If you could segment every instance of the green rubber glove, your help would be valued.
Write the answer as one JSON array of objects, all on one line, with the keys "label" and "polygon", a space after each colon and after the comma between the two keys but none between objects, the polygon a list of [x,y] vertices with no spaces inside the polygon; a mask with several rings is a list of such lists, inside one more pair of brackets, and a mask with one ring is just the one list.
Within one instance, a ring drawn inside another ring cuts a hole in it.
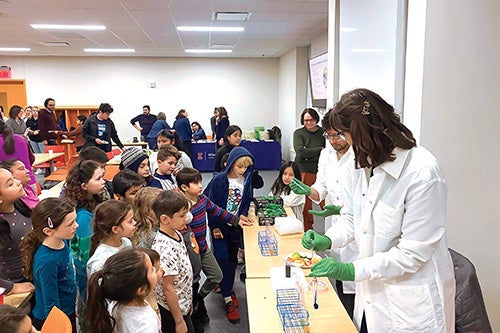
[{"label": "green rubber glove", "polygon": [[333,205],[325,205],[322,211],[307,210],[312,215],[323,217],[325,217],[333,215],[339,215],[342,207],[341,206]]},{"label": "green rubber glove", "polygon": [[306,231],[302,238],[302,245],[305,249],[317,251],[323,251],[331,248],[331,241],[329,237],[319,234],[312,230],[307,230],[309,231]]},{"label": "green rubber glove", "polygon": [[311,273],[307,276],[312,277],[320,277],[324,276],[332,278],[337,280],[344,281],[354,281],[355,277],[355,272],[353,263],[343,263],[339,262],[332,258],[325,258],[321,260],[311,268]]},{"label": "green rubber glove", "polygon": [[304,195],[309,196],[311,193],[311,187],[310,187],[306,185],[302,182],[296,178],[293,178],[292,181],[289,186],[290,186],[291,190],[296,194]]}]

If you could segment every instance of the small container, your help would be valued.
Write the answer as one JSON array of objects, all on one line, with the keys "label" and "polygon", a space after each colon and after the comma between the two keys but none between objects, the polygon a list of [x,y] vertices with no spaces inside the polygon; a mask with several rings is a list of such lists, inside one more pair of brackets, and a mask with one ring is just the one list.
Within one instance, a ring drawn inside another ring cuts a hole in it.
[{"label": "small container", "polygon": [[291,276],[291,266],[289,261],[287,260],[286,259],[285,266],[285,276],[286,278],[290,278]]}]

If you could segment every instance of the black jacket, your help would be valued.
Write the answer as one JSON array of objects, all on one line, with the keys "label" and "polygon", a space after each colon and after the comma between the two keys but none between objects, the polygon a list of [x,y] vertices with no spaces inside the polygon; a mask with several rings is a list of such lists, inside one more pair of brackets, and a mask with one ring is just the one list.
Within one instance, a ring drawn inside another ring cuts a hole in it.
[{"label": "black jacket", "polygon": [[[85,146],[94,146],[98,147],[106,152],[112,151],[111,138],[120,148],[124,147],[119,138],[114,124],[112,120],[108,118],[105,122],[106,126],[106,129],[101,137],[99,137],[98,132],[98,124],[97,113],[94,113],[84,122],[82,134],[85,140]],[[108,142],[108,144],[98,145],[94,140],[98,138]]]}]

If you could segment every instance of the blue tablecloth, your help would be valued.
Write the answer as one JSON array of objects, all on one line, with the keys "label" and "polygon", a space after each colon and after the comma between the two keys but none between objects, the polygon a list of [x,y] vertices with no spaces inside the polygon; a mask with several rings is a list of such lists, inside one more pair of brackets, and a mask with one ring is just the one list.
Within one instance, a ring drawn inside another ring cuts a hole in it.
[{"label": "blue tablecloth", "polygon": [[[244,147],[251,152],[255,159],[255,169],[260,170],[279,170],[281,166],[281,147],[279,142],[275,141],[242,141],[240,146]],[[214,161],[216,150],[215,141],[210,141],[208,142],[197,142],[192,144],[191,151],[191,159],[194,167],[201,172],[209,172],[214,170]]]}]

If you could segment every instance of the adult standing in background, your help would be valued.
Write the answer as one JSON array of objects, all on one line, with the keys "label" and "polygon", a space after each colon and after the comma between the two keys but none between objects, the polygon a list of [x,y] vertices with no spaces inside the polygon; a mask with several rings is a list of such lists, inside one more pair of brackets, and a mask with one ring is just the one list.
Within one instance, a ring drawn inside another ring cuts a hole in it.
[{"label": "adult standing in background", "polygon": [[224,146],[224,137],[226,129],[229,127],[230,123],[229,124],[228,114],[225,108],[226,107],[220,106],[222,107],[218,107],[218,115],[216,129],[216,134],[215,139],[217,144],[217,148],[220,148],[223,144]]},{"label": "adult standing in background", "polygon": [[218,120],[219,114],[218,107],[215,107],[213,114],[214,114],[210,119],[211,128],[212,132],[212,139],[215,140],[216,136],[216,127]]},{"label": "adult standing in background", "polygon": [[[345,177],[348,173],[347,168],[354,168],[354,154],[348,143],[342,135],[333,129],[330,123],[330,117],[332,110],[330,109],[324,116],[321,123],[324,135],[328,142],[325,148],[321,151],[319,159],[317,177],[315,183],[310,187],[304,184],[297,179],[293,179],[289,187],[297,194],[306,195],[316,203],[325,200],[324,211],[312,212],[313,215],[321,216],[325,218],[325,232],[340,219],[337,214],[340,207],[344,205],[344,197],[343,193],[344,189]],[[354,282],[348,281],[343,282],[336,280],[337,293],[349,316],[353,318],[354,303],[356,287]],[[343,262],[350,262],[358,258],[358,252],[355,242],[352,242],[345,247],[331,251],[331,255],[337,260]]]},{"label": "adult standing in background", "polygon": [[173,126],[181,141],[185,151],[189,157],[191,155],[191,150],[192,130],[188,116],[188,112],[182,108],[178,113],[174,122]]},{"label": "adult standing in background", "polygon": [[[323,135],[324,131],[317,125],[319,121],[319,116],[315,109],[309,108],[305,108],[302,113],[300,119],[303,126],[295,131],[293,135],[293,144],[296,155],[295,160],[299,167],[301,174],[301,179],[304,184],[311,186],[316,180],[316,176],[318,169],[319,158],[321,151],[325,146],[325,139]],[[307,196],[303,211],[304,231],[312,229],[314,220],[312,215],[308,211],[312,209],[312,200]]]},{"label": "adult standing in background", "polygon": [[31,147],[34,153],[44,153],[45,147],[39,134],[38,127],[39,111],[38,107],[34,106],[32,108],[31,117],[26,120],[26,125],[33,133],[28,133],[29,141]]},{"label": "adult standing in background", "polygon": [[354,150],[356,169],[350,167],[351,175],[347,178],[344,205],[340,221],[328,230],[324,237],[311,230],[304,234],[302,244],[309,249],[322,250],[342,247],[355,240],[359,251],[359,258],[348,263],[339,262],[332,258],[325,258],[312,267],[310,276],[326,276],[344,281],[356,281],[356,293],[354,321],[360,332],[455,332],[455,288],[454,267],[446,241],[446,214],[447,188],[443,173],[436,158],[426,149],[418,146],[412,132],[400,122],[400,118],[392,106],[375,93],[366,89],[356,89],[343,95],[335,106],[331,120],[332,126],[345,137]]},{"label": "adult standing in background", "polygon": [[39,135],[44,145],[56,145],[57,134],[54,132],[60,130],[55,114],[55,100],[52,98],[47,98],[44,102],[44,108],[39,111],[38,122]]},{"label": "adult standing in background", "polygon": [[106,152],[110,152],[112,149],[111,139],[122,149],[124,147],[119,138],[113,121],[110,118],[110,114],[114,111],[112,107],[109,103],[101,103],[97,112],[92,114],[85,122],[83,126],[82,133],[85,140],[85,146],[96,146]]},{"label": "adult standing in background", "polygon": [[26,124],[24,120],[22,118],[23,112],[22,108],[18,105],[12,105],[9,111],[9,119],[6,121],[6,125],[10,127],[15,135],[16,134],[26,137],[28,133]]},{"label": "adult standing in background", "polygon": [[142,142],[146,142],[149,133],[153,125],[157,121],[157,116],[150,113],[150,105],[143,105],[143,113],[133,118],[130,122],[134,127],[136,129],[140,132],[141,136],[140,138]]},{"label": "adult standing in background", "polygon": [[172,129],[168,123],[166,121],[166,116],[164,112],[159,112],[157,118],[157,119],[152,126],[148,134],[146,139],[150,150],[155,150],[157,147],[157,137],[159,133],[163,130],[168,130]]}]

